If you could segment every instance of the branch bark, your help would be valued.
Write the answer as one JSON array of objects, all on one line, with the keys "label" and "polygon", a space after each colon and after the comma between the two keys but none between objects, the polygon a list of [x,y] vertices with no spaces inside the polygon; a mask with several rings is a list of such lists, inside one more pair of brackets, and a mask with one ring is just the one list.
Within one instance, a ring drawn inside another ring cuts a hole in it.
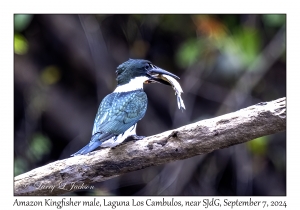
[{"label": "branch bark", "polygon": [[246,142],[259,137],[280,132],[286,130],[286,98],[281,98],[270,102],[263,102],[238,111],[210,119],[204,120],[152,136],[146,138],[140,141],[130,142],[120,145],[113,149],[109,148],[103,149],[93,152],[88,155],[74,157],[57,161],[35,169],[23,174],[16,176],[14,180],[14,195],[57,195],[80,189],[88,188],[91,183],[107,180],[125,173],[156,165],[167,163],[173,161],[211,152],[215,150]]}]

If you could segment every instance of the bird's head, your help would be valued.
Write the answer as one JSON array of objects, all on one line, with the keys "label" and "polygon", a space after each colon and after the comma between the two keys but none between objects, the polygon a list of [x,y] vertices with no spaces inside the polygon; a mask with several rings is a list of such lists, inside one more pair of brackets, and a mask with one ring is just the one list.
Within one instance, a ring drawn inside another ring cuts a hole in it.
[{"label": "bird's head", "polygon": [[124,85],[130,82],[134,79],[140,79],[141,82],[147,83],[158,82],[163,84],[170,85],[169,83],[162,79],[157,76],[157,75],[162,74],[168,75],[176,79],[179,79],[179,77],[154,65],[149,61],[140,59],[129,59],[129,60],[123,63],[118,66],[116,71],[117,77],[118,86],[123,85]]}]

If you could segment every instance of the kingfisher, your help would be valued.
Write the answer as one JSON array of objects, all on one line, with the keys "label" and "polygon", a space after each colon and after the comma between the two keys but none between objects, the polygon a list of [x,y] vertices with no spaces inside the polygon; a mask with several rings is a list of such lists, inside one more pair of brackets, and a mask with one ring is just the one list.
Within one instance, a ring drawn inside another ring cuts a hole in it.
[{"label": "kingfisher", "polygon": [[92,132],[92,136],[90,141],[87,145],[71,156],[84,155],[94,150],[99,147],[114,147],[121,143],[129,137],[131,137],[135,140],[140,140],[144,138],[143,136],[136,136],[136,130],[137,122],[143,118],[146,112],[148,99],[146,94],[143,89],[143,84],[146,84],[158,82],[167,85],[171,84],[156,76],[159,75],[167,75],[179,80],[179,77],[152,64],[150,61],[141,59],[129,59],[129,60],[119,65],[116,71],[117,79],[117,86],[114,91],[106,96],[101,102],[96,115]]}]

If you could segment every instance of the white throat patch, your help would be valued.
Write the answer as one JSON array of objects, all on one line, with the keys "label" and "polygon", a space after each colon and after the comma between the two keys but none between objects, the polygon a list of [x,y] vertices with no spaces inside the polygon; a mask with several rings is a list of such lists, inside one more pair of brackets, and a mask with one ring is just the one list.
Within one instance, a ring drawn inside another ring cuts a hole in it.
[{"label": "white throat patch", "polygon": [[123,85],[117,86],[115,90],[113,91],[116,92],[127,92],[140,89],[143,89],[143,83],[150,78],[146,77],[147,76],[141,76],[139,77],[138,77],[131,79],[129,83]]}]

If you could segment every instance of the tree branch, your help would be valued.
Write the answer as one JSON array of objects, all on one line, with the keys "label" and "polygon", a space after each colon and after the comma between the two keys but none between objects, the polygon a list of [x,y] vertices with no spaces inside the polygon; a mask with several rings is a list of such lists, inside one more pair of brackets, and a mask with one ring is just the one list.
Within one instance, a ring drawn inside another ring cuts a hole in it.
[{"label": "tree branch", "polygon": [[167,163],[173,161],[192,157],[193,156],[207,153],[234,145],[249,141],[256,138],[286,130],[286,98],[282,98],[269,102],[263,102],[235,112],[210,119],[204,120],[156,135],[148,137],[140,141],[126,143],[112,149],[110,148],[103,149],[93,152],[88,155],[78,156],[57,161],[35,169],[15,177],[14,186],[14,191],[15,195],[57,195],[66,193],[75,190],[73,183],[83,188],[94,182],[99,182],[110,179],[125,173],[145,168],[151,166]]}]

